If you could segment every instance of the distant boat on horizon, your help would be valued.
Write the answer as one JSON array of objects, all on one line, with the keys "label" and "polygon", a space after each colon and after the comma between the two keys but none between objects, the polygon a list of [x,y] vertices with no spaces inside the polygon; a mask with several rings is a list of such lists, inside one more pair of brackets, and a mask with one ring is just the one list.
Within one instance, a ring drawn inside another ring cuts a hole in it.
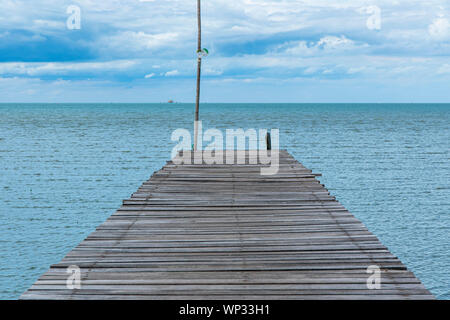
[{"label": "distant boat on horizon", "polygon": [[174,103],[174,101],[172,100],[168,100],[168,103]]}]

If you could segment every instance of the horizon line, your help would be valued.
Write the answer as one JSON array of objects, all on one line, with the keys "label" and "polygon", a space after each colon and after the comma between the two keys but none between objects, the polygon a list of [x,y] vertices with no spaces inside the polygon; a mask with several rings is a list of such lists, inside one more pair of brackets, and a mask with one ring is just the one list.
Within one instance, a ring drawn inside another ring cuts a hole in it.
[{"label": "horizon line", "polygon": [[[274,101],[270,102],[204,102],[200,104],[265,104],[324,104],[450,104],[450,100],[449,102],[279,102]],[[30,102],[1,102],[0,100],[0,104],[168,104],[166,105],[194,104],[195,106],[195,102],[162,102],[164,101],[156,102],[50,102],[46,101]]]}]

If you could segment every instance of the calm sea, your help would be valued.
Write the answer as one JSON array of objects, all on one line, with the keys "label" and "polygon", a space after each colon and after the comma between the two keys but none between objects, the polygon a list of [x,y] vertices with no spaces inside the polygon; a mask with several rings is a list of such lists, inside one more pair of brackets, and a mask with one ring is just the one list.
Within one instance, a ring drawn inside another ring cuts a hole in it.
[{"label": "calm sea", "polygon": [[[170,139],[173,129],[192,127],[193,104],[0,104],[0,298],[16,299],[52,264],[57,262],[119,207],[122,199],[126,198],[168,160],[174,144]],[[321,180],[335,196],[420,278],[436,297],[450,300],[450,104],[272,104],[208,104],[200,106],[205,128],[280,128],[280,147],[287,149],[301,162],[314,171],[323,173]]]}]

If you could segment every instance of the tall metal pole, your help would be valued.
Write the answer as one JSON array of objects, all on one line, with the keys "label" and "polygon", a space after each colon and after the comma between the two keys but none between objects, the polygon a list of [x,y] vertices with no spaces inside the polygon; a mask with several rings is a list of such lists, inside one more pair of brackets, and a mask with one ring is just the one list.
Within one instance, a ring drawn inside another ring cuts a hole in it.
[{"label": "tall metal pole", "polygon": [[197,10],[198,32],[198,42],[197,53],[198,57],[197,62],[197,77],[196,100],[195,114],[194,131],[194,151],[197,151],[198,139],[198,128],[199,114],[200,92],[201,65],[202,61],[201,52],[202,52],[201,41],[201,0],[197,0]]}]

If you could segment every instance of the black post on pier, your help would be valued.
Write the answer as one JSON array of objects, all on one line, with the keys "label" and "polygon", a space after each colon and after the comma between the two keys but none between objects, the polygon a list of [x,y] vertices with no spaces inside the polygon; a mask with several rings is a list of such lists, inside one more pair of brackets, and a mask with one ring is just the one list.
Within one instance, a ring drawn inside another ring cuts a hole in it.
[{"label": "black post on pier", "polygon": [[271,150],[272,149],[271,146],[271,136],[269,132],[267,132],[266,137],[266,142],[267,150]]}]

